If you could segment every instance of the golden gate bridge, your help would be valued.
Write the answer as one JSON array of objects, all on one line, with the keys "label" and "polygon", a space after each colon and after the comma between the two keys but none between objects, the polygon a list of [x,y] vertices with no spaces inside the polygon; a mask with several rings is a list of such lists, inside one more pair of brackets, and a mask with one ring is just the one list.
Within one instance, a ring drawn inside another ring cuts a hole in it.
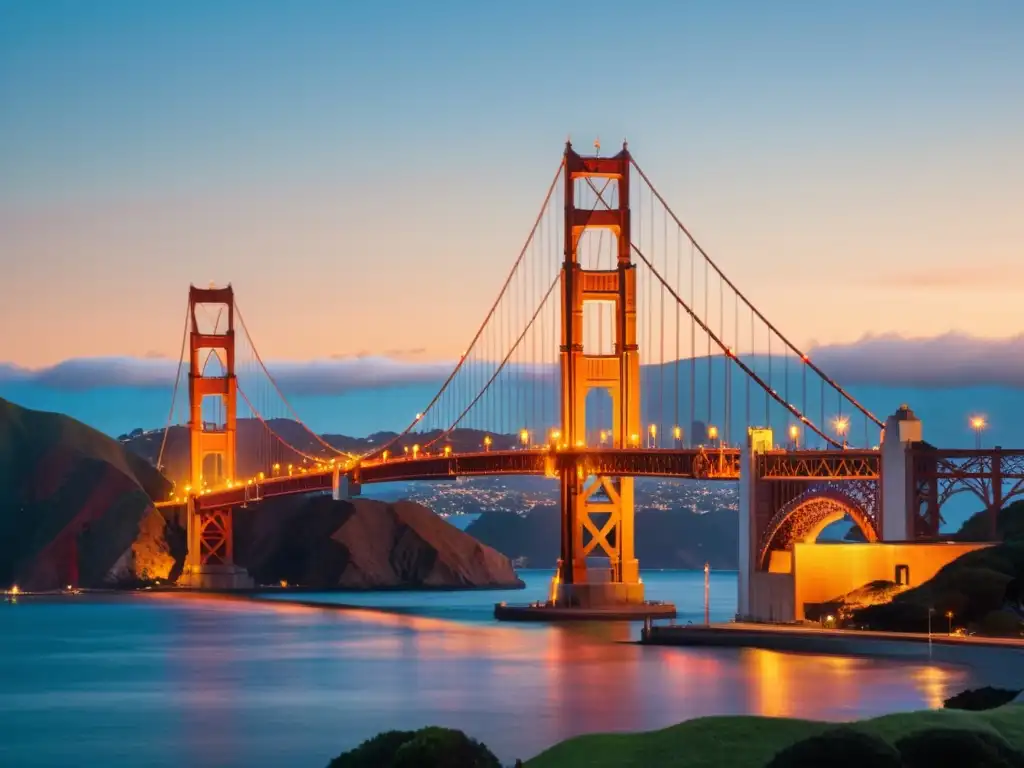
[{"label": "golden gate bridge", "polygon": [[[233,509],[277,496],[325,491],[345,499],[364,484],[493,475],[544,475],[558,480],[563,523],[557,599],[578,606],[644,602],[633,542],[633,478],[666,477],[741,481],[741,514],[750,516],[751,567],[770,570],[773,552],[786,552],[798,540],[811,540],[829,523],[849,515],[868,541],[938,537],[942,502],[966,487],[994,510],[1024,489],[1024,451],[941,451],[921,441],[920,424],[906,407],[890,418],[888,432],[902,475],[888,492],[905,502],[884,521],[881,479],[886,426],[769,321],[709,257],[624,145],[614,156],[579,155],[568,142],[528,235],[493,303],[447,378],[402,431],[356,454],[345,452],[305,425],[260,357],[231,287],[190,289],[178,374],[158,463],[171,476],[185,478],[159,506],[186,506],[190,548],[183,581],[201,585],[234,584],[232,521]],[[188,451],[172,451],[175,408],[186,400]],[[188,464],[174,466],[170,456],[188,454]]]}]

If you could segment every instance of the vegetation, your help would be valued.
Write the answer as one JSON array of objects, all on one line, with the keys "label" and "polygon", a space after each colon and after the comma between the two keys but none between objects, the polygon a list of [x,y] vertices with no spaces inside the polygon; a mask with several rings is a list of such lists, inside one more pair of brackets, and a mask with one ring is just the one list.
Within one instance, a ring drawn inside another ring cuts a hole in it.
[{"label": "vegetation", "polygon": [[1021,692],[1020,690],[1008,690],[987,686],[982,688],[964,691],[949,698],[944,703],[945,709],[956,709],[972,711],[982,711],[996,708],[1012,702]]},{"label": "vegetation", "polygon": [[767,768],[818,768],[823,765],[832,768],[904,768],[900,752],[894,747],[878,736],[848,727],[838,727],[800,741],[783,749],[768,763]]},{"label": "vegetation", "polygon": [[[1024,501],[1015,501],[1000,510],[997,515],[997,538],[1004,541],[1019,541],[1024,540]],[[955,536],[956,540],[967,541],[987,541],[991,540],[989,511],[983,511],[975,514],[963,524]]]},{"label": "vegetation", "polygon": [[918,632],[928,631],[929,610],[933,608],[932,629],[942,629],[947,612],[951,612],[957,625],[967,627],[982,634],[1005,636],[1018,636],[1022,628],[1020,611],[1022,578],[1024,574],[1024,541],[1008,541],[990,548],[967,553],[945,566],[928,582],[897,595],[887,604],[870,606],[854,611],[852,618],[856,624],[872,629]]},{"label": "vegetation", "polygon": [[[527,768],[643,768],[662,765],[666,768],[764,768],[779,753],[800,741],[835,730],[830,724],[802,720],[753,717],[713,717],[689,721],[658,731],[633,734],[600,734],[577,737],[558,744],[527,762]],[[982,732],[999,738],[1015,749],[1024,749],[1024,706],[1014,704],[983,712],[943,710],[896,714],[859,722],[850,728],[877,738],[899,749],[901,740],[914,734],[935,729]],[[815,764],[822,766],[841,765],[834,754],[830,760]],[[930,768],[941,768],[949,763],[935,761]],[[958,766],[976,765],[968,760]]]},{"label": "vegetation", "polygon": [[390,731],[382,733],[364,742],[356,748],[338,756],[329,763],[328,768],[501,768],[499,761],[487,747],[458,730],[436,727],[428,727],[415,731]]},{"label": "vegetation", "polygon": [[1021,768],[1024,764],[1024,752],[1014,748],[1001,736],[990,732],[955,729],[928,729],[911,734],[899,740],[896,745],[905,768],[964,768],[968,766],[975,768]]}]

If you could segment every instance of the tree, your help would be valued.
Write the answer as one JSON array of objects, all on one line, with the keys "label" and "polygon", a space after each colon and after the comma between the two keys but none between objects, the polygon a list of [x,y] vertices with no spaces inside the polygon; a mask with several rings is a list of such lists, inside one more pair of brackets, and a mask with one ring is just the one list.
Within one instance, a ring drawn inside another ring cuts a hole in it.
[{"label": "tree", "polygon": [[850,727],[838,727],[796,743],[778,752],[765,768],[903,768],[900,752],[880,738]]}]

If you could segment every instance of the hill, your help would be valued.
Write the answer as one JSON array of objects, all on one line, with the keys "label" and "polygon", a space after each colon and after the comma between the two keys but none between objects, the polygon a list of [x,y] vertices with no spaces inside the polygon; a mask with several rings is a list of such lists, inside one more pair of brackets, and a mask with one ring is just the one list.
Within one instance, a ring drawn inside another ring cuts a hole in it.
[{"label": "hill", "polygon": [[[714,569],[733,570],[738,567],[738,523],[736,510],[722,510],[698,514],[686,510],[645,510],[636,512],[636,554],[644,568],[701,568],[707,561]],[[466,529],[467,533],[512,559],[521,559],[529,567],[553,567],[559,555],[560,527],[560,510],[556,507],[537,507],[528,514],[518,515],[505,512],[485,512]]]},{"label": "hill", "polygon": [[508,558],[454,527],[422,505],[404,501],[391,504],[372,500],[334,501],[327,496],[304,498],[297,504],[266,503],[240,512],[235,516],[236,561],[247,568],[258,584],[272,584],[283,581],[304,587],[362,589],[389,588],[522,587]]},{"label": "hill", "polygon": [[[853,621],[869,628],[902,631],[927,631],[929,610],[933,608],[941,626],[947,612],[951,612],[956,625],[970,628],[982,634],[1020,636],[1024,628],[1024,503],[1016,502],[1001,510],[998,517],[998,529],[1005,541],[993,547],[968,553],[947,564],[929,581],[895,596],[891,602],[867,607],[853,612]],[[956,537],[963,540],[987,540],[987,513],[981,512],[966,521]]]},{"label": "hill", "polygon": [[77,579],[85,585],[98,585],[112,581],[131,581],[155,570],[164,574],[174,562],[172,550],[185,544],[175,538],[176,525],[167,521],[153,506],[151,499],[165,497],[171,486],[151,465],[112,439],[75,420],[60,414],[28,410],[0,399],[0,585],[16,583],[27,589],[54,589]]}]

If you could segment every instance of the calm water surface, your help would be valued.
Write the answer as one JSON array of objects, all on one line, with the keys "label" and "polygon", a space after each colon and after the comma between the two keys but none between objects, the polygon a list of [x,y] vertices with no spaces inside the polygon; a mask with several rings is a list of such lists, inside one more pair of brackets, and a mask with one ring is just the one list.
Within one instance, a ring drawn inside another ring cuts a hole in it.
[{"label": "calm water surface", "polygon": [[[643,648],[623,642],[638,638],[637,625],[534,626],[498,624],[489,617],[495,601],[523,602],[544,596],[550,572],[525,572],[526,591],[301,595],[303,599],[354,604],[384,609],[349,611],[289,606],[276,599],[253,603],[147,594],[0,605],[0,765],[31,767],[77,765],[168,766],[323,767],[333,755],[384,729],[438,724],[459,727],[488,744],[503,759],[526,758],[567,737],[592,731],[653,729],[702,715],[747,713],[840,720],[880,713],[940,706],[944,697],[976,682],[973,671],[921,662],[900,662],[729,649]],[[684,572],[649,572],[644,575],[650,599],[673,599],[682,610],[681,622],[703,620],[703,574]],[[736,574],[713,574],[712,619],[727,619],[735,610]]]}]

